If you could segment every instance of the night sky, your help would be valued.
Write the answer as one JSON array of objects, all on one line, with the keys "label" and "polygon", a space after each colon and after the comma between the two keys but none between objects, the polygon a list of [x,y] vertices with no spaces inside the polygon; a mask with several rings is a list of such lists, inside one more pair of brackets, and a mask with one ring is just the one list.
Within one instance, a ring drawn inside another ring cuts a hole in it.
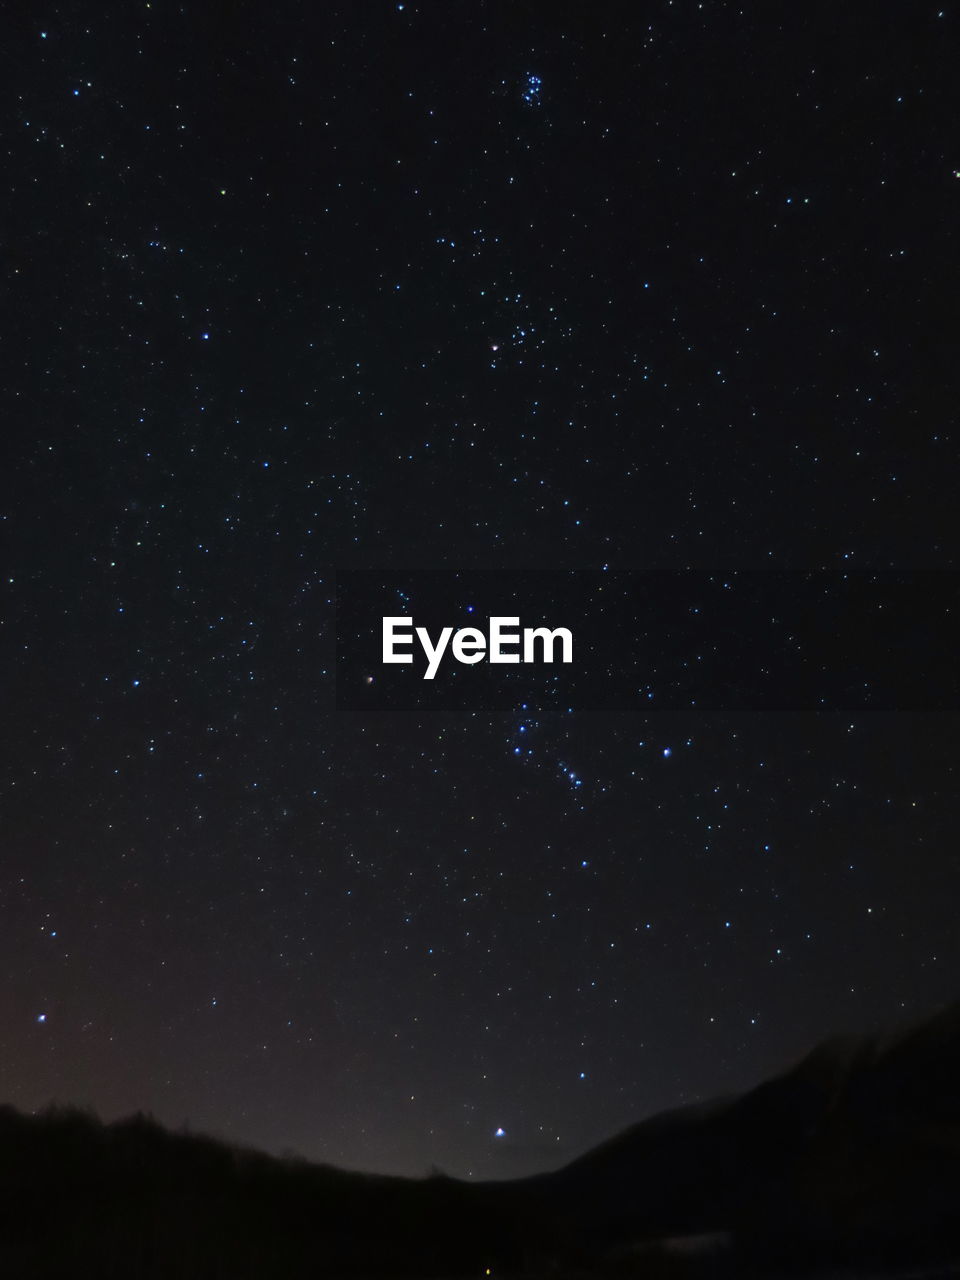
[{"label": "night sky", "polygon": [[[955,712],[929,709],[658,710],[490,704],[459,710],[349,709],[335,687],[337,573],[502,570],[821,571],[955,570],[959,165],[955,104],[957,11],[930,3],[633,3],[151,4],[32,5],[23,26],[8,25],[3,167],[0,715],[0,1099],[31,1110],[57,1099],[115,1117],[138,1110],[239,1142],[368,1170],[501,1177],[554,1167],[652,1111],[751,1086],[829,1034],[922,1015],[960,992]],[[935,627],[919,626],[901,661],[921,673],[942,656]],[[759,633],[743,654],[761,664],[768,637]],[[835,620],[808,610],[810,635]]]}]

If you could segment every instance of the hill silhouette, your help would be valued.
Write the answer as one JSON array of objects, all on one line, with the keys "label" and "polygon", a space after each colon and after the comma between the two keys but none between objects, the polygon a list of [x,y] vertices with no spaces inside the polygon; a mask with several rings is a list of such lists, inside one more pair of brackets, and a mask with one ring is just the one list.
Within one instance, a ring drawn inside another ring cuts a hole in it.
[{"label": "hill silhouette", "polygon": [[21,1277],[251,1277],[497,1276],[511,1273],[585,1275],[624,1270],[639,1276],[807,1273],[839,1265],[878,1269],[941,1267],[960,1256],[960,1003],[892,1035],[849,1037],[822,1044],[793,1068],[742,1096],[669,1112],[636,1125],[556,1171],[510,1182],[471,1184],[438,1175],[419,1180],[349,1172],[297,1159],[279,1159],[191,1134],[173,1134],[143,1115],[105,1125],[89,1112],[55,1108],[34,1116],[0,1106],[0,1274]]}]

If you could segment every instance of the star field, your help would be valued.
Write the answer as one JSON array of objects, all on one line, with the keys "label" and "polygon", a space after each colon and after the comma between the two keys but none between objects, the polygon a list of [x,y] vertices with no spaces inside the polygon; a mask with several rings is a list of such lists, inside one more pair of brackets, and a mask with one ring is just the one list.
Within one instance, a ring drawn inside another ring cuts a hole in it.
[{"label": "star field", "polygon": [[[434,4],[173,6],[155,2],[80,14],[46,5],[20,21],[5,142],[4,468],[0,511],[3,720],[0,756],[0,1099],[30,1109],[60,1099],[116,1116],[136,1110],[272,1150],[378,1171],[504,1177],[555,1166],[654,1110],[750,1086],[827,1034],[922,1014],[958,993],[956,713],[948,710],[659,710],[665,689],[651,676],[643,708],[569,709],[563,700],[461,710],[346,710],[337,692],[336,576],[350,570],[950,571],[956,569],[956,232],[960,186],[950,90],[955,73],[953,8],[659,2],[641,8]],[[943,661],[935,629],[918,624],[902,666],[921,673]],[[827,607],[808,616],[798,649],[836,624]],[[762,665],[766,636],[746,656]]]}]

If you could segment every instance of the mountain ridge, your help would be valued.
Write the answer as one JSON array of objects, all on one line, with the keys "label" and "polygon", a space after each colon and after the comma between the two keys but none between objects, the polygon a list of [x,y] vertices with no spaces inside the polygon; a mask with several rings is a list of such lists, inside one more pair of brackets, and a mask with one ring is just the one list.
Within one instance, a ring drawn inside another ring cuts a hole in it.
[{"label": "mountain ridge", "polygon": [[[511,1273],[546,1266],[601,1270],[626,1253],[642,1273],[657,1252],[676,1239],[723,1241],[726,1252],[710,1246],[711,1266],[729,1254],[739,1267],[916,1264],[960,1255],[954,1236],[960,1203],[960,1001],[891,1032],[833,1038],[818,1045],[791,1067],[743,1094],[660,1113],[620,1132],[556,1170],[513,1181],[469,1183],[439,1175],[416,1179],[352,1172],[295,1158],[279,1158],[193,1134],[173,1134],[143,1115],[105,1125],[90,1114],[62,1108],[31,1116],[0,1106],[0,1267],[17,1276],[68,1274],[79,1258],[105,1276],[205,1275],[212,1258],[229,1259],[229,1280],[266,1273],[288,1276],[444,1276]],[[170,1266],[173,1243],[194,1269]],[[688,1270],[706,1265],[699,1253],[674,1264]]]}]

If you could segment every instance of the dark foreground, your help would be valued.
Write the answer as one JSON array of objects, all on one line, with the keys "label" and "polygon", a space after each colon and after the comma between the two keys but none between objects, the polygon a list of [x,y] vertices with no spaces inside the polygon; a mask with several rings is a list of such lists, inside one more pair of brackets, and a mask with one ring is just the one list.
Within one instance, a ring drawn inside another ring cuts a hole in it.
[{"label": "dark foreground", "polygon": [[822,1046],[792,1070],[739,1098],[654,1117],[553,1173],[508,1183],[467,1184],[440,1176],[417,1180],[364,1175],[238,1149],[196,1135],[172,1134],[142,1115],[107,1126],[86,1113],[58,1109],[33,1117],[0,1107],[0,1276],[123,1278],[127,1280],[242,1280],[408,1276],[417,1279],[521,1275],[557,1280],[620,1275],[718,1280],[735,1277],[960,1277],[960,1006],[952,1006],[922,1025],[889,1037],[855,1038]]}]

